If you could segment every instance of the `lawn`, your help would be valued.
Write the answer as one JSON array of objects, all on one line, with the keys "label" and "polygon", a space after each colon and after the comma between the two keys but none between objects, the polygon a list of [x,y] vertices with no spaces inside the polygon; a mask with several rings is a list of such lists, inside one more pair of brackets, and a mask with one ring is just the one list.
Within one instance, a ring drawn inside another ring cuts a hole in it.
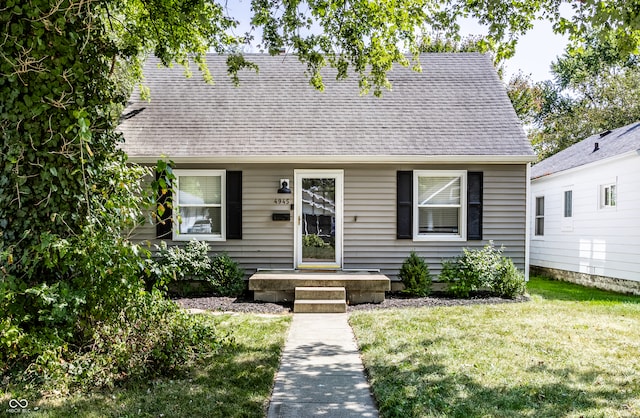
[{"label": "lawn", "polygon": [[[262,317],[257,315],[213,315],[209,317],[221,333],[232,333],[233,344],[225,346],[221,352],[204,355],[191,372],[181,378],[167,379],[128,385],[120,388],[88,394],[80,393],[64,396],[57,394],[49,394],[43,397],[35,392],[9,384],[9,392],[0,391],[0,415],[39,417],[254,417],[264,417],[291,316]],[[11,399],[27,400],[29,412],[26,416],[7,409]]]},{"label": "lawn", "polygon": [[640,297],[625,296],[533,277],[528,286],[532,301],[524,303],[433,308],[423,308],[353,313],[350,318],[382,417],[640,417]]}]

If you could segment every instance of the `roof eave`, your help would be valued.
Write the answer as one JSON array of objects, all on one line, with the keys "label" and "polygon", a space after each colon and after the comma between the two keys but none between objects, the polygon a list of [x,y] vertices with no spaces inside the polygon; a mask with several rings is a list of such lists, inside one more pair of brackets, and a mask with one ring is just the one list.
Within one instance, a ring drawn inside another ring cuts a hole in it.
[{"label": "roof eave", "polygon": [[[386,155],[281,155],[214,155],[180,156],[173,157],[169,155],[165,157],[178,164],[197,164],[201,163],[218,164],[224,163],[245,164],[274,164],[293,163],[297,164],[340,163],[356,164],[379,163],[389,164],[424,163],[477,163],[500,164],[524,164],[533,162],[537,160],[536,155],[394,155],[390,156]],[[129,155],[129,161],[141,164],[153,164],[163,156],[135,156]]]},{"label": "roof eave", "polygon": [[636,155],[640,156],[640,149],[635,150],[629,151],[609,157],[565,169],[559,170],[552,172],[547,172],[536,176],[532,176],[531,179],[533,181],[538,180],[544,178],[549,178],[570,173],[588,168],[598,167],[599,165],[608,164],[617,160],[627,158]]}]

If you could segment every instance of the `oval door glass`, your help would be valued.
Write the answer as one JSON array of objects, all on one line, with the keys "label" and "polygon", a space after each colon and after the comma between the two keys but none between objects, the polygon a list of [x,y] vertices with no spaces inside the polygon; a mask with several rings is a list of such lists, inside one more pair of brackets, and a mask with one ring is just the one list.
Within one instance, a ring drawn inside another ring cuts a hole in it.
[{"label": "oval door glass", "polygon": [[302,236],[302,263],[308,263],[321,262],[319,263],[336,262],[336,178],[302,178],[302,184],[301,197],[302,203],[300,231]]}]

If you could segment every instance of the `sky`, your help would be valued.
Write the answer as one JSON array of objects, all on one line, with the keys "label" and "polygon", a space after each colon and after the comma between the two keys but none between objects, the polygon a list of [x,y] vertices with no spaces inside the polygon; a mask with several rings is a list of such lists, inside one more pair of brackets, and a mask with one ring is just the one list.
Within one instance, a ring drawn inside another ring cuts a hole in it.
[{"label": "sky", "polygon": [[[534,82],[553,79],[550,70],[550,65],[559,56],[561,56],[567,43],[567,37],[553,33],[552,24],[547,21],[536,21],[533,29],[528,32],[518,40],[515,56],[505,62],[506,80],[510,80],[511,76],[521,71],[526,75],[530,75]],[[467,31],[468,34],[481,34],[482,30],[476,23],[462,23],[462,31]]]},{"label": "sky", "polygon": [[[551,63],[562,54],[567,41],[566,37],[553,33],[551,22],[546,21],[536,21],[533,29],[519,39],[515,55],[505,63],[506,81],[521,70],[526,75],[530,75],[534,82],[552,79],[550,68]],[[249,22],[250,0],[227,1],[228,14],[239,20],[240,24],[236,31],[237,36],[249,30],[250,26]],[[461,36],[483,34],[483,28],[474,22],[466,21],[461,23]],[[260,39],[256,39],[253,43],[258,43]]]}]

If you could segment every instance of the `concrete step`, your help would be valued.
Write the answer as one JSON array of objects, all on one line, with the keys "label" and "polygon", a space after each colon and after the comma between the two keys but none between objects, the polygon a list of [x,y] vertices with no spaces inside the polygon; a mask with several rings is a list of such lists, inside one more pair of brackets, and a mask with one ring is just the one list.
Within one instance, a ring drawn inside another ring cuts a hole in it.
[{"label": "concrete step", "polygon": [[324,300],[320,299],[314,300],[298,300],[296,299],[294,303],[294,313],[345,313],[347,306],[345,300]]},{"label": "concrete step", "polygon": [[318,299],[329,300],[335,300],[346,301],[346,291],[344,287],[295,287],[295,300],[314,300]]}]

